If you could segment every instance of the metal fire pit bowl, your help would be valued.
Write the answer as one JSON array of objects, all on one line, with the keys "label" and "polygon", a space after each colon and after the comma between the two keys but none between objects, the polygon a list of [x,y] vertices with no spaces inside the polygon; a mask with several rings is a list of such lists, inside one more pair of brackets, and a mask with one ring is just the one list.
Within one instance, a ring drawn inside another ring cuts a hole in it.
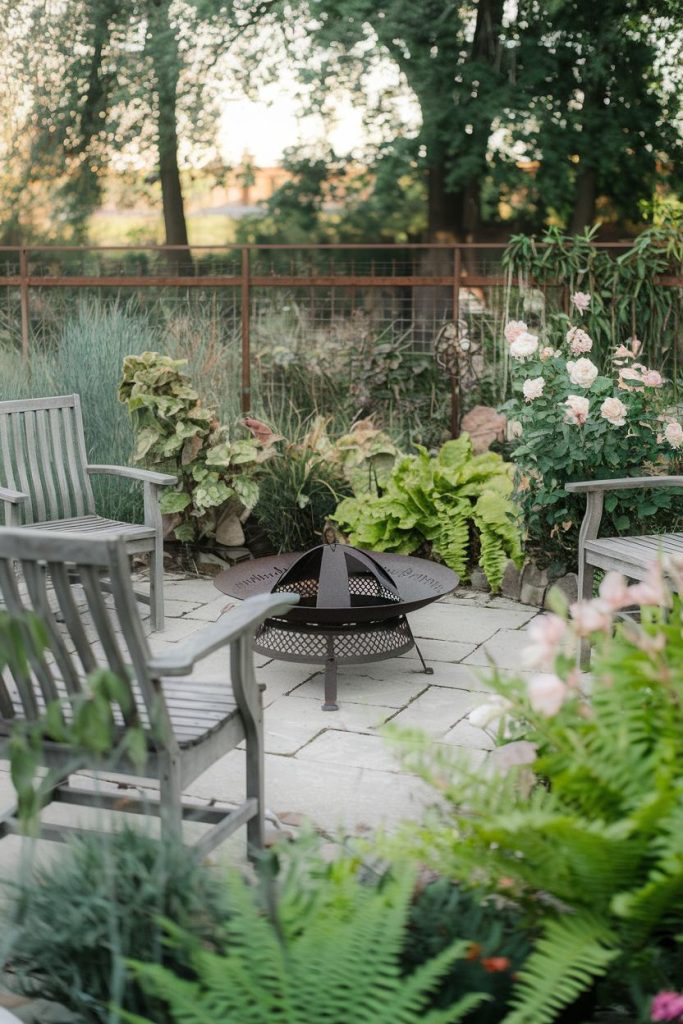
[{"label": "metal fire pit bowl", "polygon": [[300,601],[285,617],[269,619],[256,632],[253,650],[276,659],[325,665],[324,710],[337,710],[337,664],[358,664],[398,656],[415,647],[424,671],[431,674],[415,641],[406,614],[427,605],[452,591],[458,585],[458,576],[447,567],[420,558],[368,552],[332,541],[302,553],[290,553],[239,563],[215,577],[215,586],[224,593],[240,599],[268,592],[291,592],[299,594]]}]

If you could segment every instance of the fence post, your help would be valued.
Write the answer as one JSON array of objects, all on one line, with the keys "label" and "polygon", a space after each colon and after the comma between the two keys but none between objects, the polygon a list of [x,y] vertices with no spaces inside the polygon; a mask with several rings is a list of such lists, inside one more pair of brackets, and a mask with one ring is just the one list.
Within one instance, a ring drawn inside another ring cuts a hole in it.
[{"label": "fence post", "polygon": [[250,346],[250,263],[248,246],[243,246],[242,251],[241,276],[241,339],[242,343],[241,364],[241,408],[243,414],[249,413],[251,406],[251,369]]},{"label": "fence post", "polygon": [[28,271],[28,265],[26,249],[22,247],[19,253],[20,295],[21,323],[21,339],[22,359],[24,364],[28,366],[30,357],[30,325]]},{"label": "fence post", "polygon": [[[460,431],[460,386],[458,361],[456,354],[450,374],[450,403],[451,437],[458,438]],[[460,310],[460,301],[459,296],[462,265],[462,253],[459,245],[455,243],[453,253],[453,268],[452,307],[453,321],[456,331],[456,340],[459,340],[458,326]]]}]

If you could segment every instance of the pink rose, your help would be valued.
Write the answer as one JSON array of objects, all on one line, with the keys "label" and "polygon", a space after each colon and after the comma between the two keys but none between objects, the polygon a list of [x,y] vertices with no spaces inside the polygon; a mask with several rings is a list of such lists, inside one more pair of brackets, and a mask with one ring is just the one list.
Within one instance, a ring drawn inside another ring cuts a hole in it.
[{"label": "pink rose", "polygon": [[585,397],[574,395],[569,395],[564,404],[566,408],[565,422],[577,425],[583,425],[587,420],[589,413],[589,400]]},{"label": "pink rose", "polygon": [[573,327],[566,333],[566,340],[569,345],[572,352],[575,355],[591,351],[593,345],[593,341],[587,332],[578,327]]},{"label": "pink rose", "polygon": [[671,447],[676,450],[680,449],[683,442],[683,427],[678,421],[670,421],[667,425],[664,431],[664,438]]},{"label": "pink rose", "polygon": [[552,665],[558,653],[559,647],[566,635],[566,624],[560,616],[553,614],[544,614],[534,619],[528,631],[530,645],[523,651],[522,660],[525,667],[534,668],[540,668]]},{"label": "pink rose", "polygon": [[585,637],[597,632],[608,631],[611,627],[612,621],[610,609],[606,601],[597,599],[590,601],[580,601],[570,605],[570,611],[575,631],[578,636]]},{"label": "pink rose", "polygon": [[538,337],[526,332],[522,332],[510,344],[509,352],[512,357],[519,360],[532,356],[538,349]]},{"label": "pink rose", "polygon": [[528,329],[525,322],[513,320],[507,323],[504,329],[504,336],[510,345],[521,334],[527,333]]},{"label": "pink rose", "polygon": [[658,371],[654,370],[646,370],[642,375],[642,381],[645,386],[650,387],[661,387],[664,383],[664,379]]},{"label": "pink rose", "polygon": [[614,571],[609,571],[602,580],[599,589],[600,600],[612,611],[618,611],[627,606],[633,603],[624,577],[621,573]]},{"label": "pink rose", "polygon": [[651,1014],[651,1021],[656,1022],[670,1022],[679,1020],[683,1015],[683,993],[667,990],[662,990],[652,999]]},{"label": "pink rose", "polygon": [[600,415],[614,426],[623,426],[626,422],[627,409],[621,400],[615,397],[605,399],[600,408]]},{"label": "pink rose", "polygon": [[497,728],[500,722],[505,719],[507,715],[512,708],[511,702],[500,695],[493,695],[489,700],[475,708],[469,713],[468,718],[469,722],[476,728],[485,729],[491,726]]},{"label": "pink rose", "polygon": [[578,311],[582,313],[588,309],[591,301],[591,295],[592,294],[578,291],[571,296],[571,302]]},{"label": "pink rose", "polygon": [[524,381],[523,386],[523,392],[525,400],[528,403],[542,396],[545,384],[545,380],[542,376],[535,378],[531,378]]},{"label": "pink rose", "polygon": [[539,354],[540,359],[544,362],[553,357],[555,353],[552,347],[546,346],[542,348]]},{"label": "pink rose", "polygon": [[566,365],[571,383],[582,388],[587,389],[591,387],[598,375],[598,368],[592,361],[585,357],[574,361],[568,361]]},{"label": "pink rose", "polygon": [[533,764],[537,757],[537,748],[535,744],[525,740],[517,740],[496,748],[489,754],[489,762],[495,770],[505,773],[511,768]]},{"label": "pink rose", "polygon": [[[634,364],[633,367],[620,369],[618,379],[618,388],[628,390],[642,390],[643,385],[642,380],[642,375],[639,369],[637,368],[638,364]],[[626,383],[630,381],[634,382],[632,384]]]},{"label": "pink rose", "polygon": [[565,683],[556,674],[538,674],[531,677],[527,685],[527,693],[532,709],[545,717],[552,717],[559,711],[567,697],[569,692]]}]

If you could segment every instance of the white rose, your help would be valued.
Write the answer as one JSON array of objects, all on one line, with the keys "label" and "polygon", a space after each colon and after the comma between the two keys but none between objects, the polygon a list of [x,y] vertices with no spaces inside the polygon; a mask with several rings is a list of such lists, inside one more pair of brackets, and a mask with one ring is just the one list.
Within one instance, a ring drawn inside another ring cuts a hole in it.
[{"label": "white rose", "polygon": [[522,333],[515,338],[510,345],[510,355],[516,359],[523,359],[531,356],[538,350],[538,337],[528,333]]},{"label": "white rose", "polygon": [[525,380],[523,384],[523,394],[526,402],[530,402],[537,398],[541,397],[543,393],[545,384],[545,379],[541,376],[539,377]]},{"label": "white rose", "polygon": [[571,383],[582,388],[587,389],[591,387],[598,375],[598,369],[589,358],[581,358],[576,361],[568,361],[566,365]]},{"label": "white rose", "polygon": [[593,342],[588,333],[578,327],[573,327],[566,333],[566,340],[570,346],[572,352],[575,356],[592,350]]},{"label": "white rose", "polygon": [[615,397],[605,399],[600,408],[600,415],[614,426],[621,426],[626,423],[627,409],[623,402]]},{"label": "white rose", "polygon": [[664,436],[669,445],[676,450],[680,449],[683,442],[683,426],[678,422],[674,421],[668,423],[664,432]]}]

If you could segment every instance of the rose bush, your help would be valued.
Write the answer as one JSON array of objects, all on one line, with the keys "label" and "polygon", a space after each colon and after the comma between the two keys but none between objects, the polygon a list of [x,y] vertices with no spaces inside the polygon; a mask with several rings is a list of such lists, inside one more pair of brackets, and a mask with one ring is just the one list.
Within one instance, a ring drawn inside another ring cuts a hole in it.
[{"label": "rose bush", "polygon": [[[616,349],[605,372],[592,357],[593,342],[587,331],[564,314],[553,317],[544,337],[537,337],[525,323],[514,320],[505,327],[515,397],[502,408],[516,428],[511,455],[518,471],[518,495],[525,515],[528,551],[539,562],[560,573],[575,567],[578,533],[585,506],[584,496],[567,495],[564,485],[570,481],[678,472],[683,444],[683,427],[677,418],[671,390],[659,372],[641,363],[641,343],[634,338]],[[651,491],[624,491],[607,494],[602,529],[606,534],[656,532],[660,521],[670,528],[675,492],[663,490]],[[571,300],[579,315],[590,306],[590,295],[577,292]]]}]

